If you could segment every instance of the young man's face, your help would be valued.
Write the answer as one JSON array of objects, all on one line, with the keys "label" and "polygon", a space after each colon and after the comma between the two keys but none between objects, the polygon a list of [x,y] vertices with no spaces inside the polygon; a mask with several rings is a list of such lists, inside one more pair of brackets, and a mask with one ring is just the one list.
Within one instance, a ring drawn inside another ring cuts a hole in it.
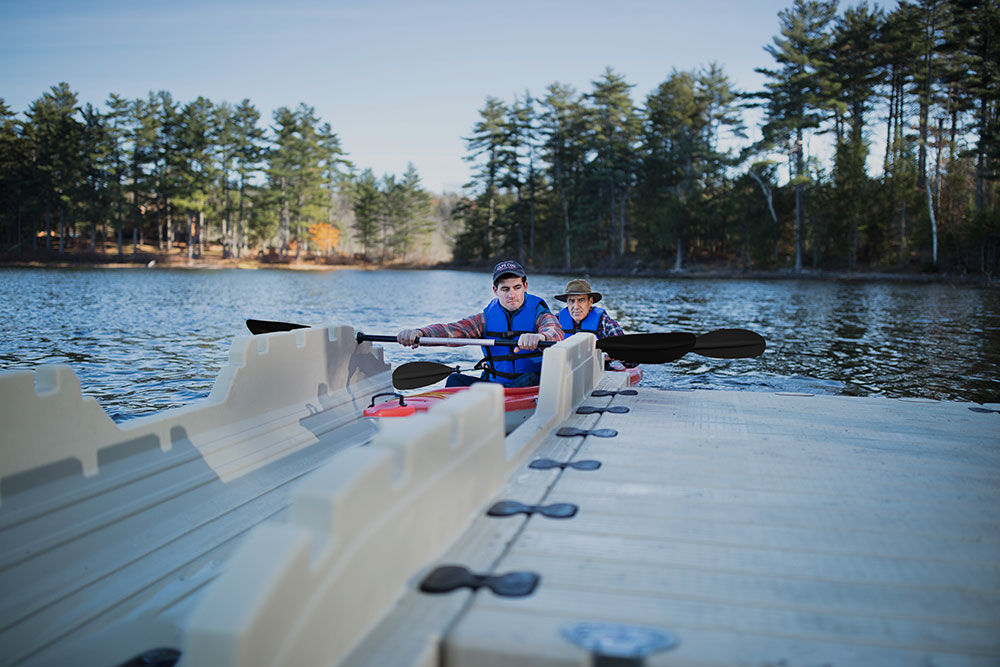
[{"label": "young man's face", "polygon": [[520,277],[510,277],[499,280],[494,287],[494,293],[503,308],[512,312],[520,308],[524,301],[526,292],[527,279]]},{"label": "young man's face", "polygon": [[572,318],[576,322],[580,322],[586,318],[590,311],[593,304],[593,297],[589,295],[568,295],[566,298],[567,307]]}]

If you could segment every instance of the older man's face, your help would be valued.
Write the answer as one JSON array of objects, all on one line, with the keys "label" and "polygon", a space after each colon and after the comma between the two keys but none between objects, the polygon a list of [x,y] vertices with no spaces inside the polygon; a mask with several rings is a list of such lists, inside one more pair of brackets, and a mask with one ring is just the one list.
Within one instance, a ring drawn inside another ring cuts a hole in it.
[{"label": "older man's face", "polygon": [[579,323],[586,318],[590,311],[593,304],[593,297],[589,295],[568,295],[566,302],[570,315],[574,321]]}]

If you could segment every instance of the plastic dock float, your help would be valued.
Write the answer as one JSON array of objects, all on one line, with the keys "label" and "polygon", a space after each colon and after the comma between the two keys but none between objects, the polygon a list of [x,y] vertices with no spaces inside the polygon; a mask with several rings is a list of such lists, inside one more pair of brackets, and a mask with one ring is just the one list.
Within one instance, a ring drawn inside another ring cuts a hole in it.
[{"label": "plastic dock float", "polygon": [[[604,371],[592,335],[574,336],[545,351],[538,410],[505,439],[501,388],[483,383],[419,416],[384,423],[363,447],[346,447],[289,483],[279,509],[229,540],[224,555],[144,563],[161,577],[108,612],[98,577],[56,613],[30,599],[35,594],[57,602],[64,583],[58,570],[27,583],[34,558],[7,539],[21,528],[0,505],[5,619],[0,664],[54,664],[42,658],[72,655],[82,665],[119,665],[145,648],[173,651],[180,666],[532,666],[803,665],[1000,665],[1000,406],[928,401],[737,392],[634,390]],[[17,625],[26,626],[46,617],[51,645],[10,659]],[[382,357],[366,345],[339,353],[363,356],[331,366],[353,369],[365,354]],[[18,480],[12,500],[27,499],[34,473]],[[71,533],[70,527],[41,523],[35,539],[57,529]],[[40,512],[17,505],[26,526]],[[144,532],[137,546],[121,537],[133,555],[146,549]],[[62,614],[79,606],[93,610],[70,618]],[[115,557],[112,544],[92,556]],[[65,618],[92,619],[88,627]]]},{"label": "plastic dock float", "polygon": [[[1000,414],[973,412],[968,404],[731,392],[661,392],[640,389],[636,397],[614,397],[609,405],[628,407],[629,413],[576,418],[569,423],[582,429],[613,428],[618,437],[549,438],[537,454],[555,460],[600,461],[600,469],[522,470],[500,494],[536,506],[571,502],[580,508],[571,519],[531,518],[476,519],[480,527],[439,560],[470,560],[489,572],[530,571],[541,577],[535,593],[521,600],[481,592],[470,596],[446,627],[438,650],[446,665],[580,665],[588,649],[597,664],[702,665],[1000,665]],[[485,539],[491,521],[514,525],[507,540]],[[419,617],[433,618],[436,601],[411,595]],[[375,636],[351,664],[360,665],[380,651]]]},{"label": "plastic dock float", "polygon": [[[259,523],[284,520],[294,485],[343,451],[370,441],[376,428],[357,417],[372,394],[387,390],[392,380],[380,349],[357,345],[350,326],[237,338],[208,398],[191,405],[116,426],[94,399],[82,395],[79,380],[68,366],[43,366],[34,371],[0,371],[0,665],[64,665],[112,667],[159,647],[175,652],[181,643],[189,614],[239,544]],[[164,667],[170,662],[135,661]]]},{"label": "plastic dock float", "polygon": [[380,432],[353,474],[315,481],[293,502],[294,531],[261,537],[259,545],[285,543],[281,553],[262,558],[249,547],[209,594],[190,629],[185,656],[195,665],[446,665],[450,667],[508,665],[996,665],[1000,660],[1000,419],[992,407],[926,401],[730,392],[676,392],[639,389],[634,396],[594,371],[592,339],[576,336],[546,351],[539,412],[506,440],[484,437],[484,430],[499,434],[500,393],[488,385],[393,432]]}]

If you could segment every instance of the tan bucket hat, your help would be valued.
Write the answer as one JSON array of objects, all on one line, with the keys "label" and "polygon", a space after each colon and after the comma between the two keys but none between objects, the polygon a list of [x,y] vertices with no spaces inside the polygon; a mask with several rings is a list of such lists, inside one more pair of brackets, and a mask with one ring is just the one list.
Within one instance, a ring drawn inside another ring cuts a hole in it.
[{"label": "tan bucket hat", "polygon": [[560,301],[566,302],[569,295],[590,295],[595,303],[601,300],[602,294],[592,290],[588,281],[583,279],[574,279],[567,283],[564,293],[556,295],[555,298]]}]

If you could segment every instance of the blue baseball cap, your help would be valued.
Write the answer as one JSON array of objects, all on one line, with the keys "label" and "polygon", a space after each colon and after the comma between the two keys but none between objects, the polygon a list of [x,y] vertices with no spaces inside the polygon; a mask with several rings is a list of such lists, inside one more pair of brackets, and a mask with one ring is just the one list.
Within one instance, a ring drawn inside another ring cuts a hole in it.
[{"label": "blue baseball cap", "polygon": [[493,273],[493,284],[495,285],[503,276],[508,275],[518,277],[526,278],[526,274],[524,269],[518,262],[511,260],[505,260],[496,264]]}]

